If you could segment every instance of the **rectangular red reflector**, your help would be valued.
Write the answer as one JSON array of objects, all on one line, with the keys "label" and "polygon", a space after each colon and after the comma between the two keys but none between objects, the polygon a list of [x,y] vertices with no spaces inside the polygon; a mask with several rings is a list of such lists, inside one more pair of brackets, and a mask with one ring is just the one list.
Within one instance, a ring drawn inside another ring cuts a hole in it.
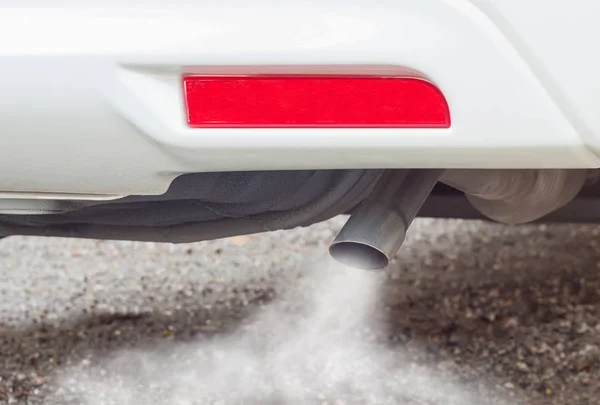
[{"label": "rectangular red reflector", "polygon": [[446,128],[450,126],[450,117],[447,102],[439,89],[429,82],[416,78],[341,76],[188,76],[183,78],[187,119],[188,125],[192,127],[217,128],[297,128],[352,128]]}]

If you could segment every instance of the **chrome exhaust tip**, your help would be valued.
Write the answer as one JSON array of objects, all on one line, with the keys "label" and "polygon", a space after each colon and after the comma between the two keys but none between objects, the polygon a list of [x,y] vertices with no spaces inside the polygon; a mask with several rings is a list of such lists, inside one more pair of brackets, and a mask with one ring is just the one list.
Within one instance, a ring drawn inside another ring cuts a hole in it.
[{"label": "chrome exhaust tip", "polygon": [[329,252],[332,257],[339,262],[348,266],[366,270],[372,270],[383,269],[389,265],[390,259],[387,254],[380,250],[376,247],[365,243],[353,241],[341,241],[333,243],[330,247]]},{"label": "chrome exhaust tip", "polygon": [[330,247],[329,252],[334,259],[348,266],[361,269],[370,270],[382,269],[388,266],[390,262],[401,246],[404,241],[407,229],[432,190],[442,172],[441,170],[387,170],[383,174],[370,195],[355,211],[344,226]]},{"label": "chrome exhaust tip", "polygon": [[[391,259],[399,249],[404,240],[406,227],[404,218],[387,204],[380,200],[374,201],[369,198],[362,205],[355,210],[330,247],[329,251],[331,256],[338,261],[348,266],[368,270],[382,269],[388,266]],[[383,177],[380,181],[387,181]],[[377,192],[377,186],[373,192]]]}]

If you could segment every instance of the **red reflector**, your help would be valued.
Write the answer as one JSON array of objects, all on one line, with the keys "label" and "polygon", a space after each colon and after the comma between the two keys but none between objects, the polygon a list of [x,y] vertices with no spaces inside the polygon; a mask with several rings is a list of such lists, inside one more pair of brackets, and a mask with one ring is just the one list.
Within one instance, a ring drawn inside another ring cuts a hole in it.
[{"label": "red reflector", "polygon": [[450,126],[450,117],[447,102],[439,89],[429,82],[416,78],[341,76],[188,76],[183,78],[188,124],[193,127],[217,128],[302,127],[323,128],[348,127],[369,128],[446,128]]}]

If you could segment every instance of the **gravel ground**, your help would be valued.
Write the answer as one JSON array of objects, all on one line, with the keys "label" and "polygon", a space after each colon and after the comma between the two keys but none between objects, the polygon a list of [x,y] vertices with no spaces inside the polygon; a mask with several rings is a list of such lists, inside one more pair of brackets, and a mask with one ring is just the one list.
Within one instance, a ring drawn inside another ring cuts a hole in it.
[{"label": "gravel ground", "polygon": [[600,249],[598,243],[600,227],[567,225],[510,227],[473,221],[419,219],[412,228],[401,254],[386,272],[370,273],[343,270],[326,261],[326,247],[344,221],[340,218],[310,228],[186,245],[16,237],[0,241],[0,403],[61,404],[291,404],[316,403],[321,405],[368,404],[443,405],[518,404],[600,404],[600,325],[598,321]]}]

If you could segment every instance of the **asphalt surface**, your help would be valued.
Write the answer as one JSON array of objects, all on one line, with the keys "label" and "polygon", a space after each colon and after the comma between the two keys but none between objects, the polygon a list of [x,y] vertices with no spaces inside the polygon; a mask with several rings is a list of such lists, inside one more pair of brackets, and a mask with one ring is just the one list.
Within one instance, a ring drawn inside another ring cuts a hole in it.
[{"label": "asphalt surface", "polygon": [[600,404],[600,324],[598,320],[600,251],[598,226],[566,225],[512,227],[473,221],[420,219],[415,223],[399,257],[386,272],[368,273],[348,270],[329,263],[325,250],[344,220],[340,218],[308,228],[187,245],[15,237],[0,241],[0,403],[61,404],[331,404],[477,405],[482,404]]}]

